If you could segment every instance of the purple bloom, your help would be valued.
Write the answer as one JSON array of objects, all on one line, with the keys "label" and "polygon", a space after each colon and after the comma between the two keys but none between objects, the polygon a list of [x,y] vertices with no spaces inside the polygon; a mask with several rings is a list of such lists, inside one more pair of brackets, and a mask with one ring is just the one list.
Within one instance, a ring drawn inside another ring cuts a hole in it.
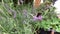
[{"label": "purple bloom", "polygon": [[14,16],[12,17],[16,18],[16,12],[14,12]]},{"label": "purple bloom", "polygon": [[23,13],[23,14],[25,18],[28,14],[28,11],[25,9],[24,8]]},{"label": "purple bloom", "polygon": [[41,13],[38,13],[37,16],[33,16],[33,19],[34,21],[39,20],[41,21],[42,20],[42,16]]},{"label": "purple bloom", "polygon": [[36,17],[37,16],[33,16],[33,20],[35,21],[36,20],[42,20],[42,16]]}]

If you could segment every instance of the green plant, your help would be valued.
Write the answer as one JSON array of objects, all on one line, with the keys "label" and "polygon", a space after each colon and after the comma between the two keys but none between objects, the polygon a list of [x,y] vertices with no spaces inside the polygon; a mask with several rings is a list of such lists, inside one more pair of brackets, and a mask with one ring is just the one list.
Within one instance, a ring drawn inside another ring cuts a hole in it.
[{"label": "green plant", "polygon": [[[19,6],[18,5],[16,7],[13,6],[13,1],[11,0],[11,2],[9,1],[9,3],[6,3],[6,2],[8,2],[7,0],[4,0],[5,3],[0,3],[0,34],[34,34],[36,31],[35,30],[38,27],[38,30],[39,28],[44,28],[45,30],[48,30],[48,29],[52,28],[58,32],[60,32],[60,19],[59,19],[56,17],[56,14],[54,13],[54,7],[51,7],[49,9],[45,9],[46,8],[46,5],[44,4],[41,5],[36,11],[36,13],[41,12],[43,17],[43,20],[42,21],[34,21],[32,20],[33,17],[30,14],[32,14],[31,12],[32,12],[32,8],[31,5],[28,4],[28,5],[21,5],[21,6]],[[34,14],[35,13],[35,11],[33,11],[34,13],[33,13],[34,15],[36,14]],[[24,11],[26,11],[25,13]],[[6,1],[6,2],[5,2]],[[14,15],[15,14],[15,15]]]}]

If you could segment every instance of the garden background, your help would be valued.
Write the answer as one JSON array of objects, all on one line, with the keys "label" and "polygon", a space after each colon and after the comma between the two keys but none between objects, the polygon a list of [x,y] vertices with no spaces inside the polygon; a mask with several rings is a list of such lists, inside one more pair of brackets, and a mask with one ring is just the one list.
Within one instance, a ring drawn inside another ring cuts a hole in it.
[{"label": "garden background", "polygon": [[[54,9],[54,7],[48,7],[50,8],[46,9],[46,4],[45,3],[41,4],[42,5],[38,8],[34,10],[34,9],[31,3],[29,3],[25,4],[25,3],[22,5],[18,5],[17,2],[19,1],[15,0],[14,1],[12,0],[0,0],[0,34],[32,34],[36,33],[36,28],[40,29],[38,28],[44,28],[44,30],[50,30],[48,29],[53,28],[55,31],[60,32],[60,19],[57,18],[55,13],[54,12],[55,7]],[[43,17],[44,18],[40,21],[33,21],[32,13],[34,15],[39,12],[40,12],[41,12]],[[48,1],[50,3],[53,1],[47,0],[45,1]],[[14,2],[15,2],[15,3],[14,4]]]}]

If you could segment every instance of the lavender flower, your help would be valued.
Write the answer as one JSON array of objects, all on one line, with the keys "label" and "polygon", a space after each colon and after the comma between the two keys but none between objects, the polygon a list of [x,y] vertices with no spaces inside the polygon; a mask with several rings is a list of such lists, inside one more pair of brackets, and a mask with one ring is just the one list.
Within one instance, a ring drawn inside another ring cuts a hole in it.
[{"label": "lavender flower", "polygon": [[25,18],[26,16],[27,18],[28,12],[25,8],[23,11],[23,15]]},{"label": "lavender flower", "polygon": [[13,18],[16,18],[16,11],[12,9],[6,4],[4,4],[4,8],[7,8],[5,9],[9,12],[8,13],[12,14],[13,12]]},{"label": "lavender flower", "polygon": [[33,18],[34,22],[36,20],[42,20],[42,16],[36,17],[35,15]]},{"label": "lavender flower", "polygon": [[34,21],[39,20],[41,21],[42,20],[42,16],[41,13],[39,13],[35,16],[33,16],[33,19]]},{"label": "lavender flower", "polygon": [[16,12],[14,10],[14,16],[12,17],[16,18]]}]

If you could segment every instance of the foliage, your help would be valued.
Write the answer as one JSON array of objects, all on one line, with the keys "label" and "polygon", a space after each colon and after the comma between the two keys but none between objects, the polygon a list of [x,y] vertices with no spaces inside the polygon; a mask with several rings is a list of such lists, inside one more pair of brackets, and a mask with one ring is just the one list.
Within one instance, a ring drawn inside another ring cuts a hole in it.
[{"label": "foliage", "polygon": [[[32,18],[31,13],[32,15],[32,9],[31,5],[23,5],[14,7],[13,2],[12,0],[11,1],[11,3],[9,0],[9,4],[7,0],[6,1],[6,3],[5,0],[4,1],[4,2],[1,2],[0,5],[0,34],[35,34],[33,33],[37,31],[34,30],[38,27],[38,30],[40,28],[44,28],[45,30],[49,29],[48,30],[51,28],[52,28],[58,32],[60,32],[60,19],[57,18],[55,13],[54,12],[54,7],[50,7],[49,9],[44,9],[46,8],[45,4],[42,4],[37,10],[36,8],[36,12],[41,12],[43,17],[43,20],[41,21],[33,21]],[[26,14],[25,12],[26,10]],[[34,10],[33,12],[35,12]]]}]

